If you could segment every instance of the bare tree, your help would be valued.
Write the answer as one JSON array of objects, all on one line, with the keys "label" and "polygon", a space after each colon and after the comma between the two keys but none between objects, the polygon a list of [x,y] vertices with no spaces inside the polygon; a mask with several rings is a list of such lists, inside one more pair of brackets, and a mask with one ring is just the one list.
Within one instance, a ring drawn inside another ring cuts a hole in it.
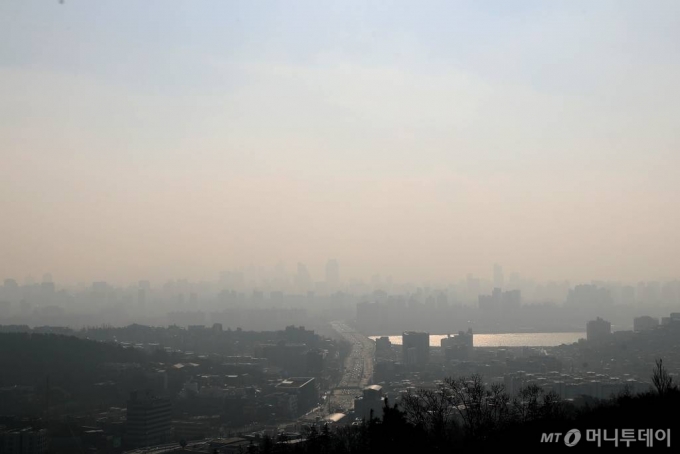
[{"label": "bare tree", "polygon": [[447,378],[444,383],[449,390],[451,404],[459,415],[469,436],[477,437],[506,422],[510,416],[509,405],[510,400],[502,384],[492,384],[489,388],[484,382],[481,375],[475,374],[469,377],[453,378]]},{"label": "bare tree", "polygon": [[455,410],[451,403],[452,399],[450,392],[445,386],[440,385],[437,389],[422,389],[415,392],[409,391],[402,399],[402,407],[411,422],[422,427],[432,434],[438,440],[443,440],[447,438],[449,430],[453,427],[453,417]]},{"label": "bare tree", "polygon": [[520,389],[518,396],[511,401],[502,384],[496,383],[487,386],[481,375],[474,374],[467,377],[449,377],[435,390],[428,389],[407,393],[402,399],[402,406],[410,422],[423,427],[438,440],[446,440],[457,420],[460,428],[464,430],[466,436],[478,439],[484,438],[495,430],[513,422],[526,422],[546,418],[552,419],[560,415],[562,408],[559,395],[553,391],[546,392],[535,383]]},{"label": "bare tree", "polygon": [[523,423],[537,419],[539,416],[539,412],[541,407],[540,400],[543,391],[537,384],[529,384],[519,390],[518,394],[513,401],[513,409],[515,414],[520,422]]},{"label": "bare tree", "polygon": [[505,385],[498,383],[493,383],[490,388],[490,394],[487,399],[489,411],[489,417],[498,424],[503,424],[509,419],[510,415],[510,406],[509,408],[510,399],[509,395],[505,392]]},{"label": "bare tree", "polygon": [[662,358],[655,361],[655,368],[653,369],[652,380],[653,384],[657,391],[660,396],[664,396],[668,394],[668,392],[677,389],[677,386],[673,384],[673,379],[667,371],[663,364]]},{"label": "bare tree", "polygon": [[563,416],[564,412],[564,408],[561,397],[553,390],[548,391],[550,392],[544,393],[542,405],[540,414],[540,418],[551,419],[557,418]]}]

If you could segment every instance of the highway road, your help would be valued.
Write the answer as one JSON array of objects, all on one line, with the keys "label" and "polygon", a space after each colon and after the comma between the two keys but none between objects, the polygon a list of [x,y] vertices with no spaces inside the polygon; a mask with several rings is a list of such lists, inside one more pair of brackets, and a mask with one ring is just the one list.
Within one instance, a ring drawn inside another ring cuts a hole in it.
[{"label": "highway road", "polygon": [[373,371],[375,352],[375,343],[371,340],[344,323],[339,321],[331,322],[332,328],[337,332],[348,342],[352,345],[351,352],[345,360],[343,372],[340,382],[326,397],[326,403],[313,409],[293,422],[281,422],[277,425],[279,430],[300,431],[302,425],[311,423],[320,420],[333,413],[338,412],[346,413],[354,408],[354,398],[361,395],[364,387],[371,383]]},{"label": "highway road", "polygon": [[339,384],[332,392],[332,396],[330,406],[332,410],[336,408],[344,412],[353,408],[353,400],[355,396],[361,395],[361,390],[370,383],[373,375],[373,371],[375,350],[375,342],[358,332],[343,322],[336,321],[331,323],[332,328],[337,332],[347,341],[351,343],[352,347],[351,351],[345,361],[343,374]]}]

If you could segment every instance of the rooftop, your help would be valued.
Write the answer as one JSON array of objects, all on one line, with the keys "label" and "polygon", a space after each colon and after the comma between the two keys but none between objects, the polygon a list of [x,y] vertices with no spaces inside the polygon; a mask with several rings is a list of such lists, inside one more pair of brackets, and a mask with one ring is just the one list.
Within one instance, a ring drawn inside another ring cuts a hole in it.
[{"label": "rooftop", "polygon": [[346,415],[343,413],[333,413],[325,418],[327,421],[332,422],[338,422],[344,418],[345,418]]},{"label": "rooftop", "polygon": [[277,385],[275,386],[278,388],[300,388],[314,380],[314,377],[293,377],[286,379]]}]

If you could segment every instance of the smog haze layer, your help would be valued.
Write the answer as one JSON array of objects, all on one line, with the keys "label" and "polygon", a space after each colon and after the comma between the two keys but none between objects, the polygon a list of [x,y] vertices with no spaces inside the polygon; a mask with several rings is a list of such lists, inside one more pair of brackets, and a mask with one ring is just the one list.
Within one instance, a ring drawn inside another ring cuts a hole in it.
[{"label": "smog haze layer", "polygon": [[378,3],[276,2],[69,2],[4,2],[0,7],[0,277],[37,277],[50,271],[59,282],[77,282],[215,278],[220,270],[252,265],[272,267],[283,260],[291,271],[301,261],[318,277],[331,256],[341,262],[343,278],[361,278],[377,273],[403,281],[445,281],[471,273],[486,275],[492,262],[538,279],[607,279],[631,281],[675,278],[680,265],[679,150],[676,109],[680,102],[679,2],[590,2]]}]

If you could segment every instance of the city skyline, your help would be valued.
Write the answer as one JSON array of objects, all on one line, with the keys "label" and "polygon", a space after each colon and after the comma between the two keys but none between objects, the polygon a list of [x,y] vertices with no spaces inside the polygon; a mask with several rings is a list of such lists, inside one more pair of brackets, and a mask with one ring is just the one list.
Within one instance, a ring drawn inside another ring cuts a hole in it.
[{"label": "city skyline", "polygon": [[[513,289],[528,285],[532,286],[553,283],[567,284],[573,286],[592,283],[633,286],[643,283],[653,283],[676,282],[680,280],[678,276],[642,278],[629,280],[592,278],[578,279],[561,278],[542,280],[512,270],[506,274],[503,267],[495,262],[486,273],[475,274],[471,272],[438,280],[426,279],[409,279],[399,280],[390,275],[375,273],[362,276],[351,272],[351,268],[342,266],[338,260],[331,259],[314,269],[301,262],[287,264],[281,261],[269,267],[252,265],[214,272],[210,275],[193,277],[180,275],[159,277],[151,280],[148,274],[138,276],[129,280],[111,278],[111,276],[97,276],[91,280],[71,280],[55,277],[52,272],[32,273],[22,277],[10,275],[0,277],[0,281],[11,280],[20,285],[31,285],[49,282],[57,284],[64,288],[84,287],[96,282],[105,282],[111,285],[124,287],[143,282],[152,282],[158,287],[170,282],[181,281],[194,283],[209,282],[219,283],[226,281],[228,276],[238,276],[243,282],[244,287],[256,290],[264,283],[271,287],[276,287],[276,282],[284,282],[287,287],[299,284],[302,272],[305,286],[313,287],[320,284],[332,284],[339,287],[356,284],[369,284],[378,289],[382,286],[387,287],[391,285],[420,287],[424,286],[443,287],[459,285],[467,281],[466,286],[484,283],[488,288]],[[500,268],[500,282],[498,272]]]}]

